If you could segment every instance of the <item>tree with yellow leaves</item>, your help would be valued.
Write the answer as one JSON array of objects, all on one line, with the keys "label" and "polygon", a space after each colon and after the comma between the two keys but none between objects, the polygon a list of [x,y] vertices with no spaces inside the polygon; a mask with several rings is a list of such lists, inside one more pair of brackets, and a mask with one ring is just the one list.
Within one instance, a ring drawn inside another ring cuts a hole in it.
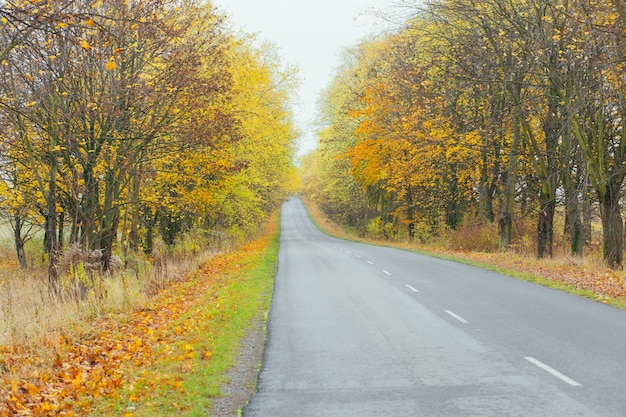
[{"label": "tree with yellow leaves", "polygon": [[[137,249],[142,236],[146,237],[158,229],[169,244],[180,233],[200,225],[240,224],[246,231],[282,198],[291,161],[293,132],[285,102],[290,85],[279,82],[292,76],[281,73],[271,61],[236,42],[210,4],[192,1],[151,0],[139,3],[116,0],[108,2],[40,2],[38,10],[23,2],[0,7],[3,19],[0,34],[5,45],[0,73],[0,120],[7,133],[1,142],[8,155],[2,173],[7,196],[18,191],[14,184],[29,184],[28,193],[20,193],[25,207],[36,206],[44,228],[50,290],[59,293],[57,262],[65,241],[102,254],[102,269],[107,270],[115,246],[121,241],[125,250]],[[0,201],[8,210],[22,200],[6,197]],[[252,119],[239,113],[245,108],[259,115]],[[18,156],[26,169],[13,169]],[[233,203],[231,190],[240,190]],[[271,153],[256,152],[261,148]]]}]

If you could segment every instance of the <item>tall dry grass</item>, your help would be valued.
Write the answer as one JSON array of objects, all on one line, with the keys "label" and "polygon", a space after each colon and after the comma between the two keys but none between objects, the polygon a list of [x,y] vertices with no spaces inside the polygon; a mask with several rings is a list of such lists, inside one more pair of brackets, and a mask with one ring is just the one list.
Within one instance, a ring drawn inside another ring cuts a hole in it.
[{"label": "tall dry grass", "polygon": [[54,344],[61,334],[66,335],[76,332],[89,331],[93,319],[118,312],[143,308],[152,297],[167,287],[168,283],[186,278],[204,262],[225,250],[229,249],[237,243],[219,236],[219,243],[213,236],[203,237],[192,234],[182,239],[173,247],[168,247],[158,240],[151,254],[135,253],[122,260],[123,266],[113,273],[102,273],[96,270],[90,270],[86,260],[69,248],[61,262],[61,295],[51,294],[48,287],[45,264],[39,260],[32,250],[29,254],[30,264],[28,270],[20,270],[9,240],[0,238],[0,345],[12,345],[16,344],[38,346],[45,342]]}]

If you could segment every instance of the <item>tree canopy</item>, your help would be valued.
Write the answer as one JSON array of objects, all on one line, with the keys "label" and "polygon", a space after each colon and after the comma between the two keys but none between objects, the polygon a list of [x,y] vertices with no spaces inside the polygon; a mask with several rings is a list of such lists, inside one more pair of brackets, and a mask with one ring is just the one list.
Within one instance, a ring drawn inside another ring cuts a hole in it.
[{"label": "tree canopy", "polygon": [[321,104],[320,148],[308,158],[307,190],[323,209],[333,215],[341,206],[342,218],[382,236],[404,236],[425,239],[446,229],[452,230],[476,217],[497,225],[502,249],[514,243],[513,224],[515,217],[533,218],[537,225],[535,238],[538,257],[552,256],[555,212],[565,212],[565,233],[574,255],[581,255],[591,232],[591,213],[596,209],[603,221],[605,263],[619,269],[623,261],[623,224],[621,213],[626,155],[624,81],[626,34],[626,13],[622,1],[473,0],[433,0],[426,2],[402,1],[412,16],[397,32],[366,41],[347,53],[344,65],[337,73]]},{"label": "tree canopy", "polygon": [[184,232],[198,229],[241,236],[254,230],[283,199],[292,180],[295,131],[287,102],[296,80],[294,72],[250,38],[232,32],[222,16],[208,3],[201,1],[146,0],[141,2],[113,1],[55,1],[44,0],[0,3],[0,122],[2,126],[0,172],[0,213],[12,222],[19,259],[25,265],[23,246],[29,236],[30,224],[44,229],[49,265],[48,274],[52,290],[57,286],[57,260],[64,247],[75,245],[101,252],[105,271],[113,253],[143,249],[149,252],[157,234],[170,245]]}]

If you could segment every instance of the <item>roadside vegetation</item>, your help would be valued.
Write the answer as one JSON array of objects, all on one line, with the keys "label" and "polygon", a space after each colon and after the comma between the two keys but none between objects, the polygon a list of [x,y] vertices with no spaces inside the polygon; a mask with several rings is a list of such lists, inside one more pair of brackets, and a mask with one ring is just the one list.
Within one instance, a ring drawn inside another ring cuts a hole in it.
[{"label": "roadside vegetation", "polygon": [[240,341],[256,316],[267,314],[277,264],[278,242],[278,216],[273,216],[259,237],[228,253],[211,256],[185,274],[169,280],[164,288],[153,298],[135,302],[133,307],[109,313],[81,323],[82,329],[70,328],[47,334],[46,338],[35,344],[13,344],[0,347],[0,416],[114,416],[163,416],[176,414],[183,416],[207,416],[212,412],[212,399],[220,395],[220,386],[226,382],[224,374],[234,364]]},{"label": "roadside vegetation", "polygon": [[362,235],[393,241],[444,242],[454,248],[487,252],[532,250],[539,259],[567,255],[578,265],[583,257],[595,257],[599,241],[603,264],[617,271],[623,267],[624,237],[622,210],[626,172],[626,103],[623,80],[626,74],[626,23],[623,1],[490,0],[486,1],[450,0],[412,1],[399,1],[407,17],[399,30],[366,41],[344,52],[343,63],[320,101],[319,148],[304,161],[306,193],[332,220]]},{"label": "roadside vegetation", "polygon": [[288,104],[297,80],[295,71],[280,62],[271,45],[261,45],[251,36],[234,32],[222,13],[205,0],[89,1],[40,0],[0,3],[0,330],[0,416],[109,415],[207,415],[223,381],[222,372],[232,364],[236,344],[254,315],[266,306],[273,270],[275,214],[284,198],[297,186],[293,163],[297,134]]}]

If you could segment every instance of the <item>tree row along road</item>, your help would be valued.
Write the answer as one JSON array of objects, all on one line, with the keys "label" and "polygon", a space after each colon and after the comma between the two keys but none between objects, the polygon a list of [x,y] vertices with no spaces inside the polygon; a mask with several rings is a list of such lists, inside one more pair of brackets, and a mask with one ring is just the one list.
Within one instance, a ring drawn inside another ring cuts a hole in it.
[{"label": "tree row along road", "polygon": [[373,246],[332,238],[319,231],[311,221],[301,201],[293,198],[282,206],[279,266],[268,326],[269,336],[258,391],[244,411],[244,416],[456,416],[599,416],[623,416],[626,405],[624,394],[626,375],[626,312],[599,303],[476,268],[395,249]]}]

